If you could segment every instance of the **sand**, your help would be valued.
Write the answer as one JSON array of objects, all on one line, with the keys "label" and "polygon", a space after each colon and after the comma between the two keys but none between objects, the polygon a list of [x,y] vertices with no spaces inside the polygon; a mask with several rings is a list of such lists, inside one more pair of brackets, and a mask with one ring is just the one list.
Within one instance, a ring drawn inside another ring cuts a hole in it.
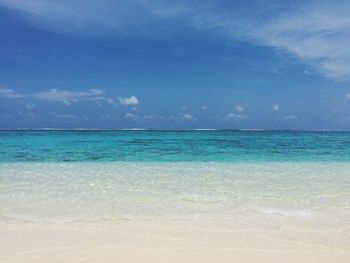
[{"label": "sand", "polygon": [[[24,262],[28,263],[55,262],[84,262],[88,263],[99,262],[227,262],[330,262],[350,262],[350,252],[345,243],[341,246],[333,246],[331,242],[317,241],[318,237],[315,232],[312,237],[300,232],[285,232],[277,229],[265,232],[252,229],[229,230],[225,227],[219,227],[214,220],[210,222],[198,220],[187,221],[165,220],[155,223],[151,221],[134,221],[128,222],[127,220],[112,224],[103,222],[81,223],[45,223],[5,222],[0,224],[0,263],[15,263]],[[346,241],[349,236],[349,230],[344,230],[344,233],[334,233]]]}]

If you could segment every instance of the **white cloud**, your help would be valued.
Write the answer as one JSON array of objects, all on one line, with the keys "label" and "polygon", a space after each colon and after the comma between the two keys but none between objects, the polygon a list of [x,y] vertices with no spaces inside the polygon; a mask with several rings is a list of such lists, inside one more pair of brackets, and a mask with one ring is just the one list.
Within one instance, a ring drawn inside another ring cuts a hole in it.
[{"label": "white cloud", "polygon": [[[274,48],[276,50],[284,51],[290,54],[301,62],[307,64],[315,71],[323,74],[332,79],[341,80],[350,78],[350,45],[346,44],[350,42],[350,1],[339,1],[335,3],[328,1],[311,1],[303,3],[296,3],[288,9],[278,10],[278,5],[269,4],[264,2],[266,6],[251,12],[254,15],[246,16],[232,12],[221,12],[214,8],[209,11],[200,9],[188,11],[189,20],[196,29],[203,30],[214,31],[228,38],[254,42],[260,44]],[[288,7],[287,3],[284,7]]]},{"label": "white cloud", "polygon": [[[350,1],[339,1],[335,3],[327,1],[312,1],[302,4],[295,4],[286,8],[282,11],[272,5],[265,3],[267,7],[252,11],[250,16],[238,15],[231,15],[235,12],[219,12],[214,8],[206,12],[200,10],[192,15],[192,22],[194,27],[203,30],[213,30],[228,38],[235,39],[240,39],[253,42],[274,48],[276,50],[284,51],[290,54],[301,62],[311,66],[314,70],[319,72],[332,79],[341,80],[350,78],[350,45],[346,44],[350,42]],[[288,7],[287,3],[284,7]]]},{"label": "white cloud", "polygon": [[279,105],[275,104],[272,108],[273,111],[279,111],[280,109]]},{"label": "white cloud", "polygon": [[110,104],[114,104],[114,103],[113,99],[107,99],[107,102]]},{"label": "white cloud", "polygon": [[19,94],[15,91],[13,89],[3,88],[0,87],[0,97],[15,98],[22,98],[25,96],[20,94]]},{"label": "white cloud", "polygon": [[344,95],[345,98],[350,100],[350,93],[348,93]]},{"label": "white cloud", "polygon": [[138,118],[138,116],[132,113],[126,113],[125,116],[126,119],[134,120]]},{"label": "white cloud", "polygon": [[247,115],[244,114],[230,113],[228,114],[224,117],[224,120],[243,120],[247,118]]},{"label": "white cloud", "polygon": [[52,89],[44,91],[39,91],[34,93],[26,94],[17,93],[15,90],[11,89],[0,88],[0,97],[13,98],[13,99],[20,98],[30,98],[39,100],[64,103],[66,105],[70,105],[73,103],[83,101],[106,101],[109,103],[113,103],[113,100],[109,98],[104,96],[104,91],[99,89],[91,89],[83,91],[79,91],[56,89]]},{"label": "white cloud", "polygon": [[202,110],[207,110],[207,106],[202,106]]},{"label": "white cloud", "polygon": [[139,103],[139,102],[137,98],[138,97],[132,96],[131,97],[127,97],[123,98],[122,97],[118,97],[119,103],[124,106],[131,106],[138,105]]},{"label": "white cloud", "polygon": [[112,115],[108,114],[104,115],[102,115],[101,118],[103,120],[111,120],[113,118]]},{"label": "white cloud", "polygon": [[190,114],[185,113],[183,116],[183,119],[186,120],[194,120],[194,116]]},{"label": "white cloud", "polygon": [[193,115],[186,113],[185,114],[177,115],[163,115],[147,114],[142,116],[144,120],[151,121],[157,120],[162,121],[197,121],[197,119]]},{"label": "white cloud", "polygon": [[295,4],[288,9],[280,10],[266,3],[266,8],[257,9],[252,12],[250,16],[232,15],[233,12],[219,12],[214,8],[206,12],[200,10],[191,14],[193,26],[202,30],[214,30],[231,39],[241,39],[272,47],[276,50],[286,51],[302,62],[309,65],[315,70],[330,78],[340,80],[350,78],[350,45],[346,44],[350,42],[350,1],[340,1],[336,3],[324,1],[310,1],[303,4]]},{"label": "white cloud", "polygon": [[5,88],[0,88],[0,92],[1,96],[3,94],[10,94],[14,93],[14,90]]},{"label": "white cloud", "polygon": [[243,107],[239,105],[238,105],[236,106],[235,107],[236,111],[241,112],[245,111],[244,110],[244,107]]},{"label": "white cloud", "polygon": [[103,95],[104,93],[104,91],[100,89],[90,89],[89,91],[91,95]]},{"label": "white cloud", "polygon": [[57,102],[61,102],[67,105],[69,105],[74,102],[84,101],[89,100],[105,100],[106,98],[102,96],[104,92],[102,90],[92,89],[91,89],[87,91],[76,91],[64,90],[56,89],[52,89],[47,91],[38,92],[32,95],[30,95],[36,99]]},{"label": "white cloud", "polygon": [[154,0],[140,1],[120,0],[116,1],[108,0],[95,1],[91,0],[77,0],[73,1],[67,0],[54,1],[36,0],[0,0],[0,6],[14,9],[22,13],[29,23],[36,27],[48,29],[52,31],[67,34],[97,35],[106,34],[113,32],[113,36],[127,36],[137,34],[151,34],[149,28],[150,24],[154,24],[155,18],[162,19],[167,19],[180,16],[187,10],[179,3],[163,0],[165,1]]},{"label": "white cloud", "polygon": [[152,121],[157,119],[158,118],[157,115],[153,114],[148,114],[150,115],[145,115],[142,117],[146,120]]},{"label": "white cloud", "polygon": [[55,112],[51,112],[49,113],[51,118],[57,119],[74,120],[80,119],[80,116],[74,114],[64,113],[63,114]]},{"label": "white cloud", "polygon": [[156,0],[140,1],[129,1],[125,0],[100,2],[76,0],[77,1],[0,0],[0,5],[17,10],[35,26],[62,33],[75,34],[102,34],[108,32],[112,37],[134,34],[144,34],[158,36],[164,31],[164,27],[155,28],[155,25],[162,25],[162,22],[177,19],[200,31],[223,36],[234,40],[241,39],[287,52],[330,78],[337,79],[350,78],[350,45],[346,44],[350,42],[350,1],[316,1],[316,0],[277,4],[265,0],[261,5],[257,0],[249,11],[240,8],[227,10],[223,10],[220,1],[203,1],[199,4],[195,1],[160,1]]},{"label": "white cloud", "polygon": [[[247,37],[251,40],[256,41],[264,45],[288,52],[303,63],[310,65],[313,69],[314,73],[320,72],[330,78],[339,80],[347,78],[350,78],[350,46],[346,44],[350,41],[350,1],[339,1],[336,3],[324,1],[309,1],[299,5],[295,4],[294,8],[287,9],[283,12],[277,12],[264,19],[255,21],[253,19],[244,29],[241,37]],[[238,30],[225,24],[227,33]],[[256,26],[256,22],[259,22],[259,26]],[[234,33],[234,38],[238,35]]]},{"label": "white cloud", "polygon": [[25,108],[29,111],[31,111],[37,106],[34,104],[26,104]]},{"label": "white cloud", "polygon": [[287,120],[294,120],[298,119],[298,116],[294,115],[290,115],[286,116],[282,119]]}]

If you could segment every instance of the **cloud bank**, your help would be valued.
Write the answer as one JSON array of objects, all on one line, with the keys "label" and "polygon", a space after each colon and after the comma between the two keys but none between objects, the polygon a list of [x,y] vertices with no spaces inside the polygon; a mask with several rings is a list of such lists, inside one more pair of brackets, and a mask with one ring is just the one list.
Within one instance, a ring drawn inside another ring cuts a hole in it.
[{"label": "cloud bank", "polygon": [[[109,104],[114,104],[114,100],[111,98],[105,95],[104,91],[100,89],[91,89],[83,91],[79,91],[59,89],[53,89],[26,94],[19,93],[12,89],[4,88],[0,88],[0,97],[17,99],[20,98],[30,98],[38,100],[53,102],[60,102],[66,105],[83,101],[104,101]],[[139,104],[139,100],[134,96],[122,98],[120,96],[118,99],[121,105],[126,106],[135,106]]]},{"label": "cloud bank", "polygon": [[16,92],[15,90],[6,88],[1,88],[0,86],[0,97],[15,98],[22,98],[23,96],[23,95]]},{"label": "cloud bank", "polygon": [[60,102],[65,103],[63,104],[69,105],[73,102],[83,101],[90,100],[106,100],[106,99],[103,95],[104,91],[97,89],[91,89],[87,91],[74,91],[55,89],[51,89],[47,91],[38,92],[32,95],[31,96],[36,99],[49,101]]}]

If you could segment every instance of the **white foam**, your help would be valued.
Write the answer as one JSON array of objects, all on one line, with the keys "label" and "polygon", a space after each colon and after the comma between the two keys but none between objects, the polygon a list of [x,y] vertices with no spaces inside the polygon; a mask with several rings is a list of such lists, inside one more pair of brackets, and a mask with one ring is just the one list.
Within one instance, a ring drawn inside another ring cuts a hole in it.
[{"label": "white foam", "polygon": [[226,197],[224,196],[215,195],[201,194],[183,194],[181,198],[182,200],[190,202],[199,203],[218,203],[226,200]]},{"label": "white foam", "polygon": [[269,215],[276,215],[288,217],[309,217],[313,215],[311,211],[306,209],[285,209],[269,207],[260,207],[252,209],[257,212]]}]

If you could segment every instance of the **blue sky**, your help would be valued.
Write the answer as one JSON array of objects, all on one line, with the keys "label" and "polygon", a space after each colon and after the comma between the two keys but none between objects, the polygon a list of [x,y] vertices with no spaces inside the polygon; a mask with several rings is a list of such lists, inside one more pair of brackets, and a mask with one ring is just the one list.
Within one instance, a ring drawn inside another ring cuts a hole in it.
[{"label": "blue sky", "polygon": [[265,129],[350,130],[350,16],[350,1],[214,1],[210,0],[176,1],[159,0],[139,1],[86,0],[82,1],[0,0],[0,128],[28,127],[33,128],[55,127],[60,128],[228,128],[243,129],[256,128]]}]

